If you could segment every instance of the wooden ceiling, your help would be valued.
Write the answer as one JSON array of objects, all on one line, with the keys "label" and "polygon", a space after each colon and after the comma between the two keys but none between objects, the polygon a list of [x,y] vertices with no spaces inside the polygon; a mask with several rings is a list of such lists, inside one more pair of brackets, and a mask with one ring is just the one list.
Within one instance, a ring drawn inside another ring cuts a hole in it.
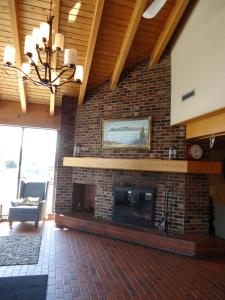
[{"label": "wooden ceiling", "polygon": [[[28,82],[24,83],[14,70],[10,70],[8,76],[5,72],[2,59],[4,54],[4,48],[7,44],[15,46],[17,55],[16,60],[18,65],[27,60],[23,53],[25,35],[31,34],[34,27],[39,27],[40,22],[46,21],[49,12],[50,0],[38,0],[34,1],[26,0],[0,0],[0,100],[21,101],[21,111],[26,112],[29,103],[36,103],[49,105],[51,114],[54,115],[54,107],[61,104],[62,94],[77,96],[80,106],[83,102],[86,90],[97,86],[106,80],[111,80],[111,88],[115,89],[121,73],[124,68],[135,64],[144,58],[149,57],[151,66],[157,63],[176,27],[189,1],[185,0],[169,0],[155,18],[148,20],[142,18],[143,11],[152,1],[144,0],[53,0],[54,30],[65,35],[65,48],[76,48],[78,52],[78,64],[84,65],[84,81],[83,85],[71,84],[62,86],[57,92],[56,97],[51,97],[48,89],[40,88]],[[63,56],[59,55],[54,63],[60,66],[63,62]]]}]

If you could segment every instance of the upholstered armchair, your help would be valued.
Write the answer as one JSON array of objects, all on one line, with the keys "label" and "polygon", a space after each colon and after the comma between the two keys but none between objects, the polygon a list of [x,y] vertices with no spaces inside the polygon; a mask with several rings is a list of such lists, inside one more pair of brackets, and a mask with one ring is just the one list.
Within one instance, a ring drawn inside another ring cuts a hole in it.
[{"label": "upholstered armchair", "polygon": [[9,209],[9,225],[12,230],[12,225],[14,221],[18,221],[22,222],[31,221],[35,222],[35,228],[38,228],[38,222],[43,219],[44,219],[46,211],[47,192],[48,188],[48,182],[27,182],[21,181],[20,187],[19,198],[11,202],[11,206]]}]

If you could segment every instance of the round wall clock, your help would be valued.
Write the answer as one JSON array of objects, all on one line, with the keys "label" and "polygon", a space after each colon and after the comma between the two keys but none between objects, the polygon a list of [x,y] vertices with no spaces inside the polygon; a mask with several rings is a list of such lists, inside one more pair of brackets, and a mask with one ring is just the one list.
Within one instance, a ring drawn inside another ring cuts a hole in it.
[{"label": "round wall clock", "polygon": [[197,144],[192,144],[194,145],[190,145],[188,148],[188,158],[196,160],[200,160],[203,156],[204,152],[202,147],[201,146]]}]

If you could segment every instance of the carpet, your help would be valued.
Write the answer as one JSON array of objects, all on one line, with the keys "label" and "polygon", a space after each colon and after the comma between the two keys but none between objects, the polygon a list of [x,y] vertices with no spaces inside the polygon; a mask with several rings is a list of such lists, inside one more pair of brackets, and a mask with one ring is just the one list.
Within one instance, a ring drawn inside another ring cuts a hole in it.
[{"label": "carpet", "polygon": [[39,253],[41,241],[41,237],[40,235],[38,236],[1,236],[0,239],[0,266],[24,265],[35,264],[39,263],[38,262]]},{"label": "carpet", "polygon": [[0,278],[0,299],[9,300],[45,300],[46,298],[48,275],[34,275],[36,276],[32,276],[10,277],[4,277]]}]

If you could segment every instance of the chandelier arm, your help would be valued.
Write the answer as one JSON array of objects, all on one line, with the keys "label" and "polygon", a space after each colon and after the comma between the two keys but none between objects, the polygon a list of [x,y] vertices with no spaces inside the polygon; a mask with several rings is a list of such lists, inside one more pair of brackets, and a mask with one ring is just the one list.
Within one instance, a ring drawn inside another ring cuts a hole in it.
[{"label": "chandelier arm", "polygon": [[76,82],[72,80],[69,80],[65,81],[62,83],[56,86],[58,87],[63,85],[69,82],[70,83],[75,83],[76,85]]},{"label": "chandelier arm", "polygon": [[68,70],[68,67],[64,65],[60,66],[62,67],[58,67],[53,70],[57,70],[56,71],[63,69],[63,68],[67,68]]},{"label": "chandelier arm", "polygon": [[47,65],[45,63],[45,68],[44,75],[45,73],[44,77],[45,82],[47,78]]},{"label": "chandelier arm", "polygon": [[[3,65],[6,67],[14,69],[19,71],[24,74],[25,77],[27,77],[27,75],[23,70],[16,66],[10,65]],[[5,71],[7,75],[12,75],[8,73],[7,73],[5,68]]]},{"label": "chandelier arm", "polygon": [[44,66],[44,64],[41,57],[40,52],[39,48],[38,50],[37,48],[36,50],[38,54],[38,58],[42,66]]},{"label": "chandelier arm", "polygon": [[[49,76],[49,81],[51,85],[51,68],[49,66],[48,70]],[[51,62],[51,61],[50,60],[50,62]],[[51,64],[50,63],[50,65],[51,65]]]},{"label": "chandelier arm", "polygon": [[[9,73],[8,74],[5,64],[4,66],[5,68],[4,69],[5,73],[9,76],[14,75]],[[7,65],[7,67],[8,67],[8,66]]]},{"label": "chandelier arm", "polygon": [[37,86],[46,86],[44,84],[37,81],[33,79],[29,76],[26,76],[26,79],[30,81]]},{"label": "chandelier arm", "polygon": [[25,80],[26,79],[30,81],[36,85],[39,86],[46,86],[46,84],[41,81],[42,82],[34,80],[33,78],[28,75],[26,75],[23,71],[19,69],[22,73],[24,73]]},{"label": "chandelier arm", "polygon": [[[51,84],[56,81],[60,76],[61,78],[61,75],[70,70],[69,69],[68,67],[67,69],[60,72],[57,76],[51,83]],[[69,77],[68,79],[70,79]]]},{"label": "chandelier arm", "polygon": [[43,82],[43,81],[40,75],[37,65],[33,62],[33,65],[35,69],[39,79],[41,82],[42,84]]},{"label": "chandelier arm", "polygon": [[69,80],[73,78],[75,73],[75,70],[77,69],[74,68],[72,75],[65,79],[65,80]]},{"label": "chandelier arm", "polygon": [[[5,65],[8,67],[19,71],[23,74],[25,78],[31,81],[35,84],[41,86],[43,86],[44,85],[42,81],[40,82],[36,81],[33,79],[28,75],[21,69],[15,66],[11,66]],[[6,68],[5,71],[8,76],[9,74],[10,76],[10,74],[6,72]]]}]

